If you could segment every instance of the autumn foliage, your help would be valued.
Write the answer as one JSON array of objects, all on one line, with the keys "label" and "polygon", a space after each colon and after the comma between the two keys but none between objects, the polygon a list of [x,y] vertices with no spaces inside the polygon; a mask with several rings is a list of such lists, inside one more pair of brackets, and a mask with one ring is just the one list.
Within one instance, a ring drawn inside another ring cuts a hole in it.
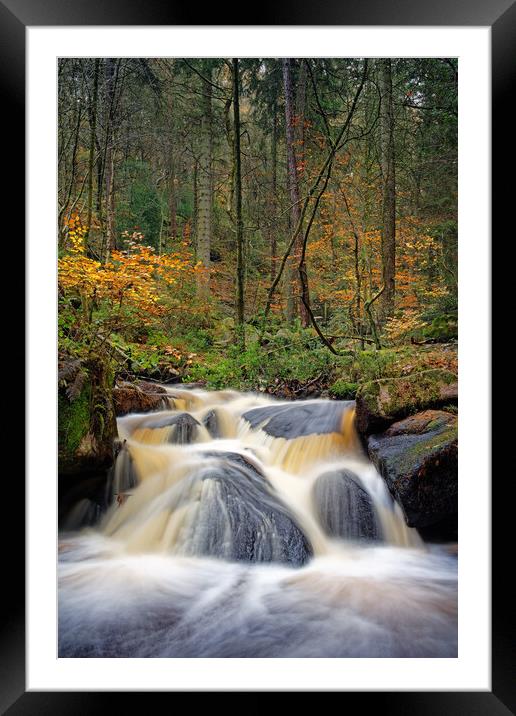
[{"label": "autumn foliage", "polygon": [[109,261],[104,264],[87,256],[84,238],[86,233],[79,216],[73,216],[69,223],[69,252],[58,260],[58,277],[60,293],[64,296],[76,296],[87,305],[93,302],[106,304],[112,310],[120,311],[124,308],[130,308],[145,325],[162,314],[167,310],[166,299],[171,300],[174,292],[176,299],[180,296],[181,290],[194,279],[197,267],[193,265],[190,254],[186,251],[159,256],[154,249],[141,243],[144,239],[143,235],[135,231],[126,242],[126,249],[112,252]]}]

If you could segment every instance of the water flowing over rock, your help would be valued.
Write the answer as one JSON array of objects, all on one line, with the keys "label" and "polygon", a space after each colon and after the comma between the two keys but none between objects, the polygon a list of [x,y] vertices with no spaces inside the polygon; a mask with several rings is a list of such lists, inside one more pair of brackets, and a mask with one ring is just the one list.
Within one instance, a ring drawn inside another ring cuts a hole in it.
[{"label": "water flowing over rock", "polygon": [[63,657],[231,657],[456,656],[456,559],[445,550],[425,549],[417,532],[406,524],[401,508],[392,498],[380,474],[365,454],[354,427],[354,402],[317,400],[289,402],[232,391],[211,392],[174,386],[159,394],[166,408],[146,414],[141,411],[118,417],[119,452],[105,496],[110,506],[100,518],[87,501],[76,505],[66,530],[80,523],[90,525],[85,530],[61,534],[59,570],[59,655]]},{"label": "water flowing over rock", "polygon": [[230,455],[221,457],[212,467],[205,468],[182,489],[178,504],[179,509],[187,505],[193,490],[198,501],[195,519],[190,521],[177,550],[183,554],[215,556],[231,561],[266,562],[284,562],[298,566],[304,564],[312,554],[311,546],[287,509],[269,487],[267,480],[246,462]]}]

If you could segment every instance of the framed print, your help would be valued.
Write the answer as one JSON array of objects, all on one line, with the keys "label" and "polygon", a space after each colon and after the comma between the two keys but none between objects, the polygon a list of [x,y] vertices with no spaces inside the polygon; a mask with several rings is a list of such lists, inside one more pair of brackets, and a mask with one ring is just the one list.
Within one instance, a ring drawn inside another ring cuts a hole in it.
[{"label": "framed print", "polygon": [[11,603],[3,632],[2,707],[11,714],[47,710],[94,712],[104,691],[346,691],[346,698],[379,699],[393,713],[509,713],[514,706],[505,589],[500,589],[509,520],[490,511],[504,508],[491,484],[490,409],[490,215],[506,213],[507,185],[496,181],[490,205],[490,93],[493,97],[493,158],[506,157],[509,118],[503,107],[510,77],[516,14],[509,1],[487,8],[406,3],[388,11],[369,2],[352,9],[277,8],[243,24],[192,25],[185,8],[113,3],[83,7],[4,0],[0,3],[4,90],[13,146],[26,147],[26,173],[11,184],[10,213],[23,217],[21,185],[26,185],[27,279],[27,473],[25,493],[10,497],[17,535],[10,542]]}]

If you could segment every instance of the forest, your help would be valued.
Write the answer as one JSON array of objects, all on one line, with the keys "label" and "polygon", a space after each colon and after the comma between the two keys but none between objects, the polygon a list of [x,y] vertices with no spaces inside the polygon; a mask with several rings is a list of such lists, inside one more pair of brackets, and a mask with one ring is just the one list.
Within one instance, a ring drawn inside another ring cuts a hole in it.
[{"label": "forest", "polygon": [[266,59],[68,58],[59,61],[58,155],[59,352],[82,360],[97,355],[110,362],[117,376],[200,383],[213,388],[230,387],[265,391],[295,397],[313,389],[338,397],[352,397],[361,377],[377,378],[416,363],[426,368],[454,362],[454,352],[440,352],[439,344],[453,345],[457,336],[457,59],[320,59],[300,58]]}]

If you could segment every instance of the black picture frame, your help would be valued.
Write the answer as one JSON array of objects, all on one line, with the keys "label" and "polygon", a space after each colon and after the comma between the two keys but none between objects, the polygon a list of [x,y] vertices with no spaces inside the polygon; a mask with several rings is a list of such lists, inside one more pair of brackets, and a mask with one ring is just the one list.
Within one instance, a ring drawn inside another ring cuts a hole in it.
[{"label": "black picture frame", "polygon": [[[247,15],[238,14],[238,25],[309,25],[490,26],[492,31],[492,154],[493,168],[492,217],[504,217],[514,201],[514,182],[506,180],[501,170],[504,165],[514,166],[514,116],[507,107],[510,83],[515,74],[516,36],[516,3],[512,0],[434,0],[427,2],[420,0],[364,0],[346,3],[294,3],[290,0],[266,2],[248,9]],[[0,0],[0,73],[3,103],[4,135],[17,150],[8,164],[9,185],[3,198],[17,234],[10,237],[18,254],[25,212],[24,184],[25,108],[25,29],[29,26],[148,25],[198,25],[200,10],[186,4],[156,0],[67,0]],[[350,699],[360,699],[361,706],[380,707],[384,714],[458,714],[499,716],[516,712],[513,627],[514,599],[513,570],[509,567],[511,536],[510,502],[507,498],[506,485],[493,489],[492,545],[492,691],[430,692],[344,692],[344,702],[349,708]],[[3,565],[5,581],[2,595],[5,600],[0,641],[0,711],[14,716],[25,714],[83,714],[96,712],[108,703],[120,710],[120,693],[25,691],[25,596],[24,561],[25,488],[18,464],[16,479],[11,475],[4,508],[13,518],[8,540],[4,536]],[[20,367],[24,337],[21,316],[12,314],[3,329],[15,337],[12,360]],[[203,25],[230,25],[235,23],[221,21],[221,7],[215,3],[202,9]],[[503,449],[503,434],[497,433],[492,442],[492,456]],[[505,234],[511,227],[502,218]],[[15,402],[24,406],[19,391]],[[139,695],[133,693],[129,695],[134,704]],[[504,307],[500,299],[492,309]]]}]

